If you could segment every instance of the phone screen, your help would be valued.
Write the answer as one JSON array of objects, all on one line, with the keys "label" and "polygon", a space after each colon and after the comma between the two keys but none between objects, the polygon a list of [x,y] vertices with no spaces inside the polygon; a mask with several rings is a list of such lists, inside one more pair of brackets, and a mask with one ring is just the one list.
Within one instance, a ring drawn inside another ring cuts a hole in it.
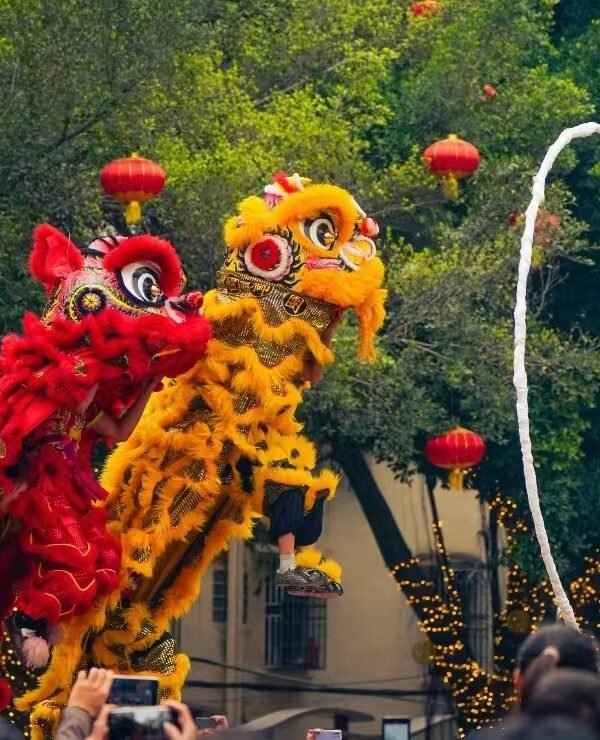
[{"label": "phone screen", "polygon": [[159,681],[156,678],[144,677],[115,676],[110,692],[107,703],[122,706],[153,706],[158,704]]},{"label": "phone screen", "polygon": [[316,740],[341,740],[342,736],[342,730],[321,730],[315,733]]},{"label": "phone screen", "polygon": [[159,706],[153,707],[139,706],[118,708],[111,711],[108,716],[109,740],[168,740],[163,725],[168,721],[176,723],[176,718],[168,708]]},{"label": "phone screen", "polygon": [[210,717],[195,717],[195,723],[198,729],[213,729],[217,726],[215,720]]},{"label": "phone screen", "polygon": [[382,740],[410,740],[410,720],[406,718],[394,717],[385,717],[382,722]]}]

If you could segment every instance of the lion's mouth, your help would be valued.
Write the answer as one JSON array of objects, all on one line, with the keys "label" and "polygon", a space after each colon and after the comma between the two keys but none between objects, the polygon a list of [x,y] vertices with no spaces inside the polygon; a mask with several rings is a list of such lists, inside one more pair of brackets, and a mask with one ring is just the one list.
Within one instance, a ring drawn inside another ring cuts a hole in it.
[{"label": "lion's mouth", "polygon": [[376,249],[373,241],[366,237],[361,237],[359,241],[349,241],[342,245],[337,258],[323,258],[312,255],[305,263],[306,269],[326,269],[345,270],[354,272],[358,270],[364,262],[372,260],[376,254]]},{"label": "lion's mouth", "polygon": [[165,357],[170,356],[182,352],[182,348],[173,347],[171,348],[167,348],[157,352],[153,354],[152,359],[153,362],[157,362],[161,359]]},{"label": "lion's mouth", "polygon": [[341,260],[337,258],[320,258],[312,255],[305,263],[305,267],[308,269],[343,269],[343,264]]}]

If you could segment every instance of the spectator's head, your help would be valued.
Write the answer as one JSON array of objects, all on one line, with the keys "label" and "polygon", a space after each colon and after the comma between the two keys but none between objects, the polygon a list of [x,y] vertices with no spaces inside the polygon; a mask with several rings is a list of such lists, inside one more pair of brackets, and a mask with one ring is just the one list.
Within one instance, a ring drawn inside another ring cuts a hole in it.
[{"label": "spectator's head", "polygon": [[582,634],[571,628],[560,625],[550,625],[541,628],[527,638],[522,644],[517,654],[514,676],[515,685],[521,696],[521,702],[526,703],[528,695],[543,675],[556,668],[571,668],[598,674],[598,653],[596,643],[592,637]]},{"label": "spectator's head", "polygon": [[24,740],[24,736],[22,732],[13,724],[5,717],[0,716],[0,740]]},{"label": "spectator's head", "polygon": [[526,716],[521,716],[510,721],[501,727],[488,729],[481,734],[481,740],[574,740],[598,740],[599,736],[585,721],[567,716],[557,716],[540,719]]},{"label": "spectator's head", "polygon": [[541,677],[529,695],[526,710],[527,714],[533,718],[544,718],[560,716],[567,716],[584,721],[600,736],[600,676],[589,671],[572,669],[559,669]]}]

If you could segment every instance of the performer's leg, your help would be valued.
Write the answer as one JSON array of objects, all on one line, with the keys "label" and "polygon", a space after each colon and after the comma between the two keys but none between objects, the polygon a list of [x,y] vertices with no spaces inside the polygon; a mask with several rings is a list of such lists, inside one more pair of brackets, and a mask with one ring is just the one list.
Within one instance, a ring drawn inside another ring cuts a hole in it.
[{"label": "performer's leg", "polygon": [[278,545],[279,555],[279,562],[278,573],[282,574],[296,567],[295,558],[296,541],[295,532],[302,524],[304,516],[304,492],[300,489],[291,489],[285,491],[273,504],[269,509],[268,514],[270,518],[270,527],[269,531],[271,542]]},{"label": "performer's leg", "polygon": [[[305,491],[301,489],[293,489],[285,492],[273,503],[268,512],[271,520],[270,535],[271,541],[278,544],[280,563],[275,582],[295,595],[308,595],[328,598],[341,595],[343,591],[340,585],[319,568],[318,561],[305,568],[296,564],[295,549],[314,544],[318,539],[322,530],[323,508],[324,500],[318,501],[308,513],[304,511]],[[321,561],[318,554],[316,559]]]},{"label": "performer's leg", "polygon": [[286,533],[278,538],[279,560],[279,565],[278,572],[283,573],[296,567],[295,556],[295,535],[292,533]]},{"label": "performer's leg", "polygon": [[307,547],[315,544],[321,536],[323,527],[324,504],[325,500],[321,499],[316,502],[311,510],[306,513],[300,526],[296,534],[296,544],[298,548]]}]

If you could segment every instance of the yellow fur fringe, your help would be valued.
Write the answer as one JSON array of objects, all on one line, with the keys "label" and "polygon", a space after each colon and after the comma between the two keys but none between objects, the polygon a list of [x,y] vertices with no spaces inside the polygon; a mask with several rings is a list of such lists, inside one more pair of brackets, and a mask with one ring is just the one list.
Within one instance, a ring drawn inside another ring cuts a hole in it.
[{"label": "yellow fur fringe", "polygon": [[332,559],[327,559],[317,550],[312,548],[308,548],[299,551],[296,556],[296,563],[298,566],[320,570],[330,577],[335,583],[341,583],[342,573],[341,565]]},{"label": "yellow fur fringe", "polygon": [[[232,538],[250,539],[254,520],[262,514],[266,489],[300,486],[306,489],[305,506],[308,513],[322,496],[333,497],[339,479],[329,470],[317,472],[315,446],[300,434],[302,426],[294,419],[303,388],[301,380],[307,352],[323,366],[334,359],[315,328],[300,318],[290,317],[277,326],[269,324],[257,299],[244,297],[232,302],[221,301],[218,291],[206,294],[203,311],[216,330],[205,357],[183,377],[169,382],[160,393],[154,394],[135,433],[111,455],[101,482],[110,493],[108,502],[109,530],[123,542],[122,588],[137,583],[132,602],[112,617],[113,627],[103,629],[107,612],[118,607],[114,600],[67,624],[64,638],[54,651],[52,664],[37,688],[18,702],[24,710],[36,704],[35,717],[52,718],[56,710],[40,701],[50,697],[58,703],[65,701],[77,667],[87,659],[122,672],[131,670],[132,653],[149,648],[169,627],[172,620],[185,614],[199,594],[203,576],[214,558],[227,547]],[[240,206],[240,216],[227,221],[225,231],[228,247],[242,251],[269,230],[289,227],[306,255],[323,251],[304,236],[299,221],[327,210],[335,216],[338,235],[331,256],[354,234],[358,209],[348,192],[334,186],[314,185],[283,200],[270,210],[261,198],[247,198]],[[364,262],[358,271],[300,269],[295,290],[342,308],[355,307],[360,321],[360,359],[374,360],[373,339],[384,318],[383,264],[376,258]],[[177,698],[190,666],[186,656],[177,656],[174,673],[161,677],[161,687]],[[321,569],[339,583],[342,568],[316,551],[302,551],[297,562]],[[182,565],[180,551],[191,548],[201,532],[201,545],[195,558]],[[81,641],[89,628],[95,632],[90,654],[82,656]],[[148,597],[169,574],[173,576],[160,590],[161,598],[150,602]],[[247,339],[242,345],[235,335],[242,330]]]}]

